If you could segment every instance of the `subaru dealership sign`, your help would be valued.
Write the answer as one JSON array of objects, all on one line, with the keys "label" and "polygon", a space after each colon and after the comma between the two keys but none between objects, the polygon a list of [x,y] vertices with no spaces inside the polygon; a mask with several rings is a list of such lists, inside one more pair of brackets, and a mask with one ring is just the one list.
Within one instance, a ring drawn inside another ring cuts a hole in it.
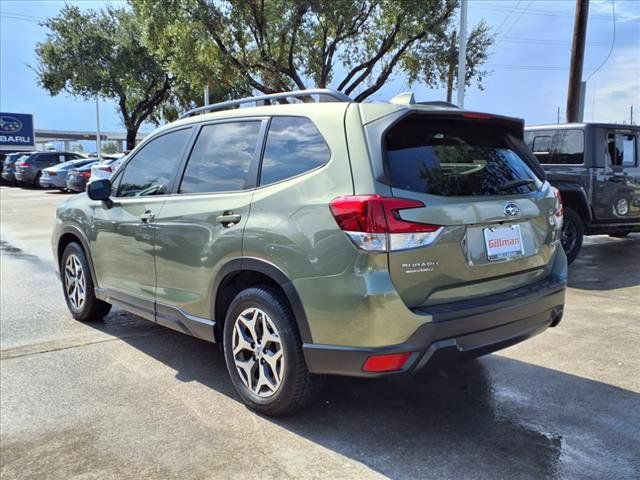
[{"label": "subaru dealership sign", "polygon": [[29,114],[8,113],[0,112],[0,149],[6,150],[9,147],[34,147],[35,145],[33,122],[33,116]]}]

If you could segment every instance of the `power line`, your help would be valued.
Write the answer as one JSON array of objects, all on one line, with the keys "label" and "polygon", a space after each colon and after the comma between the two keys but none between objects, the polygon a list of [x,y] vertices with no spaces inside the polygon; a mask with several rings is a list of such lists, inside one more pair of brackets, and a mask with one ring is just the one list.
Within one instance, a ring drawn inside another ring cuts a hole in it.
[{"label": "power line", "polygon": [[590,78],[602,68],[606,64],[610,57],[613,51],[615,45],[616,35],[616,26],[615,5],[614,0],[611,0],[612,10],[613,27],[613,31],[611,45],[610,49],[606,57],[602,63],[592,72],[590,74],[585,81],[588,82]]},{"label": "power line", "polygon": [[[570,13],[549,10],[530,8],[526,10],[526,14],[529,15],[545,16],[550,17],[560,17],[571,18],[574,16]],[[470,4],[470,7],[480,10],[486,10],[500,12],[505,12],[510,10],[510,7],[493,4],[487,4],[481,5],[482,2],[476,0]],[[609,15],[600,15],[596,14],[588,16],[590,19],[609,20]],[[523,10],[517,10],[521,12]]]},{"label": "power line", "polygon": [[502,22],[495,30],[496,35],[498,34],[500,30],[507,21],[515,11],[520,4],[522,0],[518,0],[516,4],[509,12],[503,20]]},{"label": "power line", "polygon": [[531,5],[533,2],[533,0],[530,0],[529,2],[521,12],[520,14],[501,37],[497,39],[496,43],[493,46],[491,54],[495,53],[496,50],[498,46],[501,42],[503,38],[507,36],[508,34],[520,20],[527,10]]}]

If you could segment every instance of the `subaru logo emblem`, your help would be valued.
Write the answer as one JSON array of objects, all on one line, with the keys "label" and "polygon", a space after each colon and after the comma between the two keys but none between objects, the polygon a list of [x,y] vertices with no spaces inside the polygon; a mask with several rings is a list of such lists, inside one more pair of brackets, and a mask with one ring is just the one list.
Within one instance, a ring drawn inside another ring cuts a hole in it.
[{"label": "subaru logo emblem", "polygon": [[0,132],[14,132],[18,131],[22,129],[22,123],[17,119],[13,117],[9,116],[0,116]]},{"label": "subaru logo emblem", "polygon": [[520,215],[521,211],[519,206],[515,203],[510,202],[505,205],[504,210],[505,215],[513,217]]}]

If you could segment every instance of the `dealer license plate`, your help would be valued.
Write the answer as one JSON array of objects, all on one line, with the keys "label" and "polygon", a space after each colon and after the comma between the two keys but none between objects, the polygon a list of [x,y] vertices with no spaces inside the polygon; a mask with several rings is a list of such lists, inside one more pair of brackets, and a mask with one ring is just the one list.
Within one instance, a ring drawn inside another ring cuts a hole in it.
[{"label": "dealer license plate", "polygon": [[524,254],[524,250],[520,226],[517,223],[509,226],[491,227],[483,230],[487,255],[489,261],[497,261],[511,259],[519,257]]}]

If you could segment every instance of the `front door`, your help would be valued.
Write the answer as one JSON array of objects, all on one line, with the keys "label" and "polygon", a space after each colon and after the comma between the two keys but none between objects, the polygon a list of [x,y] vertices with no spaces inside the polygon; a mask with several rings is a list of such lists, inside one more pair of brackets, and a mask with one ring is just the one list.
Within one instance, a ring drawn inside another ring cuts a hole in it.
[{"label": "front door", "polygon": [[607,130],[605,137],[605,144],[599,147],[605,157],[604,168],[596,169],[594,194],[594,214],[598,223],[626,223],[640,220],[640,168],[638,156],[638,131],[624,128]]},{"label": "front door", "polygon": [[[212,324],[213,282],[224,263],[242,256],[243,231],[249,214],[256,173],[257,159],[266,122],[262,119],[246,119],[206,124],[201,126],[175,195],[168,197],[156,221],[157,321],[173,328],[186,329],[193,335],[209,339],[213,333]],[[201,332],[190,330],[201,327],[209,332]]]},{"label": "front door", "polygon": [[162,210],[167,195],[172,191],[177,171],[192,133],[191,127],[173,131],[154,138],[143,145],[126,164],[119,175],[114,180],[114,196],[111,208],[96,202],[94,208],[91,250],[99,287],[110,301],[123,304],[129,309],[148,319],[154,320],[156,279],[155,270],[155,254],[156,220]]}]

